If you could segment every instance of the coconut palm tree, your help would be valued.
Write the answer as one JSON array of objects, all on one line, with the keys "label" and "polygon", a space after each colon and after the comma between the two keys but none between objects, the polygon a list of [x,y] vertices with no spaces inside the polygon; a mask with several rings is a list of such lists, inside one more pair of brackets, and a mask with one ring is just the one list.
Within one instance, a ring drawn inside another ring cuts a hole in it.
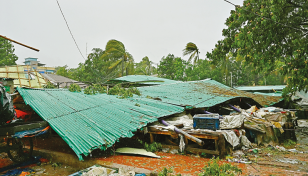
[{"label": "coconut palm tree", "polygon": [[145,58],[144,56],[140,62],[135,64],[136,66],[135,70],[135,74],[140,75],[151,75],[153,72],[153,67],[151,65],[153,64],[152,60],[151,62],[147,56],[145,56]]},{"label": "coconut palm tree", "polygon": [[188,58],[188,62],[191,62],[192,58],[194,60],[194,64],[196,64],[198,62],[199,58],[199,53],[200,53],[198,48],[194,43],[190,42],[186,45],[185,49],[183,49],[183,56],[190,55],[189,60]]},{"label": "coconut palm tree", "polygon": [[102,60],[106,60],[112,61],[112,63],[108,68],[111,72],[120,67],[122,74],[121,73],[122,77],[124,74],[124,70],[126,71],[126,75],[133,74],[134,70],[134,66],[133,64],[134,60],[132,56],[129,52],[127,52],[123,43],[119,41],[112,39],[113,40],[109,40],[106,45],[104,54],[101,57]]}]

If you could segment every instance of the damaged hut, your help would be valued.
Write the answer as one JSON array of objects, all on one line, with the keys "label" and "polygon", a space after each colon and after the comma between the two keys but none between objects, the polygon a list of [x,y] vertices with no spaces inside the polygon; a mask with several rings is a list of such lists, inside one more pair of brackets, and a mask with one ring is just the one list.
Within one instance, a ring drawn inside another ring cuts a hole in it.
[{"label": "damaged hut", "polygon": [[[143,133],[152,142],[156,140],[165,141],[173,147],[177,147],[184,151],[201,152],[220,155],[224,155],[227,151],[225,146],[230,144],[235,147],[237,143],[244,142],[244,146],[249,147],[249,138],[253,138],[253,136],[246,137],[248,132],[244,130],[253,130],[257,133],[262,133],[258,127],[254,127],[249,120],[249,129],[245,122],[251,118],[255,118],[254,114],[240,108],[247,109],[253,107],[249,104],[256,105],[255,112],[260,108],[266,106],[270,106],[281,101],[281,97],[264,96],[237,90],[219,83],[213,80],[207,79],[207,80],[184,82],[173,82],[169,84],[162,84],[140,87],[138,89],[141,93],[140,97],[136,95],[125,99],[121,99],[114,95],[101,94],[87,95],[82,92],[73,92],[63,89],[36,89],[18,88],[18,92],[22,97],[25,103],[31,107],[41,118],[49,123],[51,127],[73,150],[79,158],[81,160],[95,149],[105,149],[111,146],[121,138],[132,137],[138,129],[143,129]],[[200,122],[195,121],[202,113],[201,117],[209,117],[213,120],[209,128],[202,126],[201,122],[206,122],[200,118]],[[236,110],[239,114],[231,115],[232,119],[225,116]],[[277,126],[269,121],[270,127]],[[218,126],[213,130],[213,124]],[[153,77],[150,82],[158,78]],[[233,121],[239,122],[232,125]],[[226,123],[228,119],[231,123]]]}]

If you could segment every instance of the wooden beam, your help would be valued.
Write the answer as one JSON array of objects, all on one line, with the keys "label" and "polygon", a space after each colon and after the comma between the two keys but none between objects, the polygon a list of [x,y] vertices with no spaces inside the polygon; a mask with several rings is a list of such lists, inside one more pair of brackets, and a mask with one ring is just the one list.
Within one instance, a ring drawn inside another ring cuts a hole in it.
[{"label": "wooden beam", "polygon": [[1,37],[15,43],[28,48],[36,51],[39,52],[39,50],[35,48],[28,46],[19,42],[13,40],[4,36],[0,35],[0,37]]},{"label": "wooden beam", "polygon": [[[206,134],[198,134],[190,133],[190,135],[198,138],[207,139],[211,139],[218,140],[219,136],[218,135]],[[169,135],[171,136],[172,134],[172,132],[168,131],[151,131],[148,133],[152,134],[150,133],[154,134]]]},{"label": "wooden beam", "polygon": [[210,154],[219,155],[219,151],[212,150],[202,149],[196,148],[188,147],[186,148],[185,149],[185,150],[193,153],[199,153],[197,154],[205,153]]}]

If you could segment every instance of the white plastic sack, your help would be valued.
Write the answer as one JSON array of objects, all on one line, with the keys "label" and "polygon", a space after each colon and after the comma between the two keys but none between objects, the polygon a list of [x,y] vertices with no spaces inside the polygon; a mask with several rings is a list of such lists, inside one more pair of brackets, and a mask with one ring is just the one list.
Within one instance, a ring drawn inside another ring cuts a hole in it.
[{"label": "white plastic sack", "polygon": [[225,138],[227,142],[229,142],[233,147],[233,148],[237,146],[238,144],[239,146],[240,141],[239,137],[236,135],[234,131],[230,130],[220,130],[222,131]]},{"label": "white plastic sack", "polygon": [[245,116],[246,115],[240,114],[239,115],[231,116],[225,116],[220,122],[220,129],[229,129],[240,128],[244,122]]}]

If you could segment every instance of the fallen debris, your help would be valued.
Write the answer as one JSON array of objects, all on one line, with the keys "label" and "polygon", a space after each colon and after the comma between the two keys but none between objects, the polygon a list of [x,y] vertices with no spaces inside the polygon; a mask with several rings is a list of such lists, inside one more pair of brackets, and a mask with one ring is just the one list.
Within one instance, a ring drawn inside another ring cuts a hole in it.
[{"label": "fallen debris", "polygon": [[148,152],[144,149],[128,148],[118,148],[116,151],[116,153],[128,154],[141,155],[151,157],[157,158],[161,158],[161,157],[151,152]]},{"label": "fallen debris", "polygon": [[103,167],[99,165],[96,165],[92,166],[83,170],[77,172],[70,175],[68,176],[109,176],[113,175],[113,174],[118,172],[117,170],[104,167]]}]

